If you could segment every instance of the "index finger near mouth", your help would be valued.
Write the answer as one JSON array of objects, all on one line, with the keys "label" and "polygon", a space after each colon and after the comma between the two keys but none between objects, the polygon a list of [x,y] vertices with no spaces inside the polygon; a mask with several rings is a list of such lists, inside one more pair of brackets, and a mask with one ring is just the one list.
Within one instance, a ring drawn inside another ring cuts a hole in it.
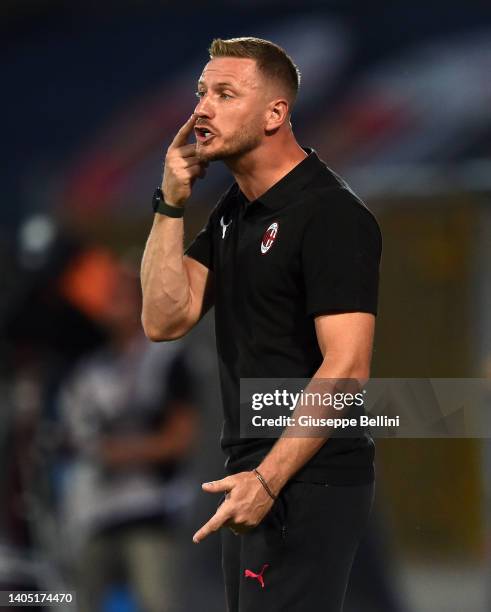
[{"label": "index finger near mouth", "polygon": [[181,127],[175,136],[171,144],[171,148],[183,146],[183,145],[187,144],[187,140],[193,129],[195,123],[198,117],[193,113],[190,117]]},{"label": "index finger near mouth", "polygon": [[197,155],[196,154],[196,144],[194,143],[192,144],[187,144],[180,147],[179,148],[179,153],[181,157],[185,157],[185,158],[193,156]]}]

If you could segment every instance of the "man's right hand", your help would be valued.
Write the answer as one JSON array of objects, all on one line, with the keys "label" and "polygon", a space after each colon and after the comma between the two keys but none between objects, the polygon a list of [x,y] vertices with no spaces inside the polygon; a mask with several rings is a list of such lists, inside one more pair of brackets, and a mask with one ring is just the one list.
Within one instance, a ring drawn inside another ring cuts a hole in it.
[{"label": "man's right hand", "polygon": [[195,181],[198,177],[203,178],[206,172],[207,163],[199,159],[196,154],[196,144],[187,144],[187,140],[193,131],[197,117],[194,113],[180,129],[173,140],[168,149],[165,160],[162,187],[165,202],[171,205],[182,206],[191,195],[192,187]]}]

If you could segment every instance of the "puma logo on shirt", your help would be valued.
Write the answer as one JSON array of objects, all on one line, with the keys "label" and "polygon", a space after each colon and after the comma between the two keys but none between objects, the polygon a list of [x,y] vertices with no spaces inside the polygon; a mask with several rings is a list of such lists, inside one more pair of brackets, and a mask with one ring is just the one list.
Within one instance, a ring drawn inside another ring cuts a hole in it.
[{"label": "puma logo on shirt", "polygon": [[226,225],[224,222],[224,217],[222,216],[220,220],[220,224],[222,228],[222,239],[226,238],[225,237],[226,231],[232,222],[232,220],[230,220]]}]

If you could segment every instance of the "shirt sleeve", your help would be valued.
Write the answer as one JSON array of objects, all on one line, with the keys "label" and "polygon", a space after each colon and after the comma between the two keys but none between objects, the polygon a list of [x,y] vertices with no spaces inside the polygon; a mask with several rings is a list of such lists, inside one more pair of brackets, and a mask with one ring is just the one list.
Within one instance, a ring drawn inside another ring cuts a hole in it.
[{"label": "shirt sleeve", "polygon": [[196,260],[213,272],[214,251],[213,244],[215,209],[210,215],[206,224],[193,240],[186,250],[184,254]]},{"label": "shirt sleeve", "polygon": [[302,265],[305,285],[307,314],[313,316],[322,314],[360,311],[377,314],[379,271],[382,243],[379,226],[374,216],[351,192],[345,189],[329,191],[317,202],[306,226],[302,244]]}]

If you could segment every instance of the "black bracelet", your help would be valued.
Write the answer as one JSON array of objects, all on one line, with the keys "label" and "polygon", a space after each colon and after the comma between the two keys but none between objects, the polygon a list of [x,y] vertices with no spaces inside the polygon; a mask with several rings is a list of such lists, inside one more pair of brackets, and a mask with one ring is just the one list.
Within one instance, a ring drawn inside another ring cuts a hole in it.
[{"label": "black bracelet", "polygon": [[260,482],[270,497],[276,502],[277,496],[273,494],[271,490],[263,477],[255,467],[253,471]]},{"label": "black bracelet", "polygon": [[155,212],[161,214],[171,217],[176,218],[180,218],[184,216],[184,207],[179,206],[172,206],[162,201],[155,207]]},{"label": "black bracelet", "polygon": [[152,206],[154,213],[159,213],[171,217],[176,218],[180,218],[184,216],[184,207],[178,206],[174,206],[170,205],[165,202],[163,193],[161,188],[157,187],[154,192],[152,199]]}]

